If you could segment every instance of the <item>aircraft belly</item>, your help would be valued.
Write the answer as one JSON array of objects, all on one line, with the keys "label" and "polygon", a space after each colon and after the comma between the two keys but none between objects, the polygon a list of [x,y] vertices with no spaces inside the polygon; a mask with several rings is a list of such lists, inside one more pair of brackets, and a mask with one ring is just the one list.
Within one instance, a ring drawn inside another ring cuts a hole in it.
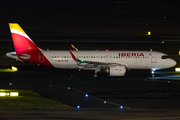
[{"label": "aircraft belly", "polygon": [[147,66],[141,61],[135,61],[134,66],[135,69],[145,69]]},{"label": "aircraft belly", "polygon": [[77,69],[77,64],[73,64],[65,63],[55,63],[52,65],[56,68],[64,68],[67,69],[65,68],[70,69]]}]

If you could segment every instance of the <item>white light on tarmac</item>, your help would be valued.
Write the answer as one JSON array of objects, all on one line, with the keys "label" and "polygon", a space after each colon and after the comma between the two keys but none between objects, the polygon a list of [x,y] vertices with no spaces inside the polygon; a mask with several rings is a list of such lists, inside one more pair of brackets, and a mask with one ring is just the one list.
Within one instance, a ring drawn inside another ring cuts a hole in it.
[{"label": "white light on tarmac", "polygon": [[19,96],[19,93],[17,92],[10,92],[10,96]]},{"label": "white light on tarmac", "polygon": [[4,92],[0,92],[0,96],[6,96],[6,93]]},{"label": "white light on tarmac", "polygon": [[174,70],[179,72],[180,70],[180,68],[174,68],[176,69]]},{"label": "white light on tarmac", "polygon": [[19,96],[19,92],[7,92],[9,93],[4,92],[0,92],[0,96],[10,96],[14,97],[15,96]]},{"label": "white light on tarmac", "polygon": [[12,65],[12,70],[15,71],[17,71],[17,68],[13,66]]}]

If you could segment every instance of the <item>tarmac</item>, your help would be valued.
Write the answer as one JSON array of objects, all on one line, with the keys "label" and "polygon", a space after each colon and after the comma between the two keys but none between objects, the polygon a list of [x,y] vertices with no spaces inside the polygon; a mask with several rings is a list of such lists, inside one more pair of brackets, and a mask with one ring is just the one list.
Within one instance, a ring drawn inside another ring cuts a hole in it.
[{"label": "tarmac", "polygon": [[[172,71],[172,69],[161,71],[157,71],[153,77],[149,72],[151,71],[128,71],[126,77],[108,77],[106,73],[101,72],[98,78],[93,78],[93,72],[89,71],[83,71],[69,70],[58,69],[48,68],[40,66],[19,66],[19,72],[11,73],[0,73],[1,77],[0,89],[15,89],[32,90],[40,94],[45,97],[55,100],[74,107],[74,109],[28,109],[22,110],[16,109],[0,110],[0,118],[3,119],[71,119],[75,119],[79,120],[83,119],[92,119],[133,120],[137,120],[171,119],[180,119],[180,114],[179,110],[180,104],[179,102],[180,98],[180,86],[179,88],[180,81],[176,79],[179,78],[180,73],[176,73]],[[29,72],[27,68],[27,67],[29,67]],[[77,108],[78,105],[81,108]],[[88,94],[88,97],[85,95]],[[9,83],[13,83],[10,85]]]}]

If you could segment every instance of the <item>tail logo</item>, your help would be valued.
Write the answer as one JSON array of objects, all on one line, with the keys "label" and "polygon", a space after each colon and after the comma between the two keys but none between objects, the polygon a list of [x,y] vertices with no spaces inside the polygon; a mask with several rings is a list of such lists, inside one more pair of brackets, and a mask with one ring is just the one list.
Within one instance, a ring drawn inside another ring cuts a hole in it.
[{"label": "tail logo", "polygon": [[19,25],[20,24],[14,23],[9,23],[11,33],[14,45],[16,52],[27,51],[40,51],[39,49],[31,39],[24,31]]}]

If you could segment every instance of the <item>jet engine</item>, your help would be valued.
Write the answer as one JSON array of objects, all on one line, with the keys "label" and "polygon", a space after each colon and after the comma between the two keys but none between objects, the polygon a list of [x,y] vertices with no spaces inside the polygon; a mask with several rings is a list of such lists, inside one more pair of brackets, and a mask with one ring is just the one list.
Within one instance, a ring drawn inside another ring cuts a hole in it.
[{"label": "jet engine", "polygon": [[111,66],[110,65],[109,70],[105,71],[109,73],[109,76],[124,76],[126,72],[126,67],[124,66]]}]

